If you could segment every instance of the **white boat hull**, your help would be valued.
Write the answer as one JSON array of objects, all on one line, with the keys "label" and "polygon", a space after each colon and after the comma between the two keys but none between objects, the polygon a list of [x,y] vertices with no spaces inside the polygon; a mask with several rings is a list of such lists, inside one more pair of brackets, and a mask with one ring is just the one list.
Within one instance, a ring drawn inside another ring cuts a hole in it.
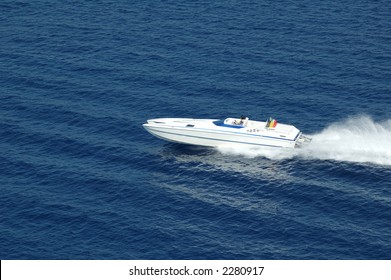
[{"label": "white boat hull", "polygon": [[280,124],[278,128],[270,129],[265,128],[266,122],[249,121],[245,126],[228,125],[215,119],[198,119],[164,118],[148,120],[143,126],[148,132],[157,137],[167,141],[186,144],[213,147],[232,145],[239,145],[263,147],[295,148],[299,144],[301,137],[301,132],[295,126]]}]

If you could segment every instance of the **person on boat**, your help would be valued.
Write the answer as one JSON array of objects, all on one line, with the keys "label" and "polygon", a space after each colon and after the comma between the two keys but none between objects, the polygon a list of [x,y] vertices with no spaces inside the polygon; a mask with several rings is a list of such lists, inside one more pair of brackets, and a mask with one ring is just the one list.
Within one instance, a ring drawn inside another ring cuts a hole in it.
[{"label": "person on boat", "polygon": [[244,125],[246,118],[245,116],[241,116],[240,120],[237,121],[236,119],[234,122],[234,124],[239,125]]}]

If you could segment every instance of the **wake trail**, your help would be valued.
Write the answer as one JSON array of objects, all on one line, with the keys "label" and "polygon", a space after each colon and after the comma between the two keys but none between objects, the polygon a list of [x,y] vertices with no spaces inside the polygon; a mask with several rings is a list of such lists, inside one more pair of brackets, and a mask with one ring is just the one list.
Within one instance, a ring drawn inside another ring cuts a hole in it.
[{"label": "wake trail", "polygon": [[363,163],[371,163],[391,166],[391,120],[375,123],[370,116],[357,116],[338,122],[332,124],[319,133],[314,135],[309,135],[312,139],[311,143],[302,148],[290,150],[282,149],[274,149],[254,148],[250,149],[241,147],[229,147],[219,148],[219,151],[225,154],[229,154],[240,155],[251,158],[258,157],[264,157],[275,160],[295,158],[329,160]]},{"label": "wake trail", "polygon": [[301,151],[301,156],[305,157],[325,160],[328,159],[340,161],[357,162],[361,163],[366,162],[384,165],[391,165],[391,120],[379,123],[374,122],[370,117],[366,116],[355,117],[350,118],[342,122],[338,122],[331,125],[320,133],[312,136],[312,142]]}]

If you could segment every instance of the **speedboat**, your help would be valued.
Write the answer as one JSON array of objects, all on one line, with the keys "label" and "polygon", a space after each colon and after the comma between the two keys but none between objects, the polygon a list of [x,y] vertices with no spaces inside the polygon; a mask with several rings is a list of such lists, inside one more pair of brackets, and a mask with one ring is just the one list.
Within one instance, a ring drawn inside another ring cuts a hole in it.
[{"label": "speedboat", "polygon": [[297,148],[304,143],[310,142],[310,138],[303,135],[301,131],[291,125],[277,123],[277,121],[271,118],[265,121],[260,121],[250,120],[245,116],[240,118],[212,119],[173,118],[159,118],[147,120],[143,126],[148,132],[157,137],[172,142],[211,147],[217,147],[231,145],[238,145],[264,147]]}]

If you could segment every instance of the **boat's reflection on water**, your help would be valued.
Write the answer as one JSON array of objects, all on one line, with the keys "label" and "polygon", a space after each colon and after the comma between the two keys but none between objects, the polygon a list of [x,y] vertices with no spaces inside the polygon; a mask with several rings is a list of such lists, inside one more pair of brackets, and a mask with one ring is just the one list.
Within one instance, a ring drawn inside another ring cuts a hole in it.
[{"label": "boat's reflection on water", "polygon": [[215,149],[210,147],[207,147],[192,145],[173,143],[165,143],[162,147],[161,151],[161,155],[168,156],[179,156],[177,157],[186,156],[192,156],[197,157],[210,156],[215,154],[219,152]]},{"label": "boat's reflection on water", "polygon": [[226,147],[222,149],[204,147],[172,143],[167,143],[160,149],[159,153],[163,160],[173,162],[181,166],[186,165],[186,168],[190,169],[201,170],[207,172],[225,172],[239,176],[243,176],[250,177],[254,179],[290,181],[294,179],[289,174],[289,161],[281,160],[274,160],[262,156],[248,157]]}]

